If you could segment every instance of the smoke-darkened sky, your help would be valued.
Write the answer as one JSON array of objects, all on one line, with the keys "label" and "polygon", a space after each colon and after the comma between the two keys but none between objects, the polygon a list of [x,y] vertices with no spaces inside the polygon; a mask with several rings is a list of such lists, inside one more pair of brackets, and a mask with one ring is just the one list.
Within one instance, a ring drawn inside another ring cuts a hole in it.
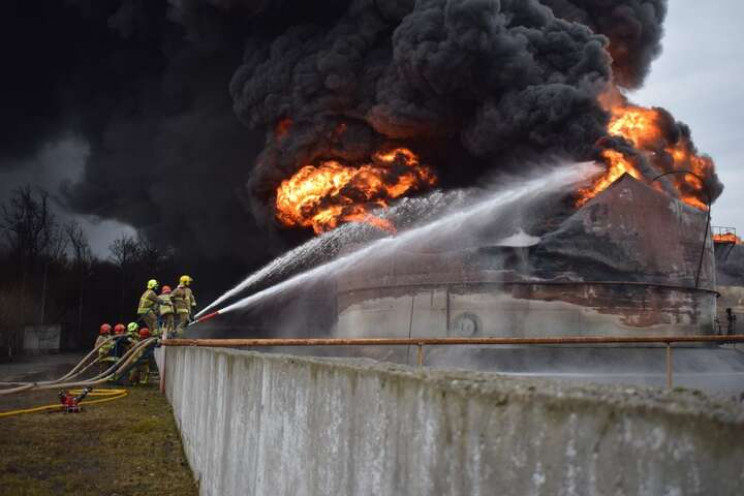
[{"label": "smoke-darkened sky", "polygon": [[[503,22],[484,2],[421,1],[417,13],[390,36],[414,1],[354,2],[361,7],[345,14],[346,0],[335,0],[309,10],[297,1],[157,0],[17,0],[0,6],[3,55],[8,70],[0,89],[4,112],[0,125],[0,200],[5,200],[13,187],[27,182],[51,189],[61,209],[80,213],[97,252],[104,256],[108,241],[133,225],[162,243],[217,260],[243,258],[249,265],[263,262],[295,241],[277,234],[246,186],[257,159],[265,159],[261,175],[253,175],[252,183],[276,174],[276,164],[289,171],[288,151],[314,157],[315,147],[343,118],[359,141],[396,137],[454,139],[489,165],[490,156],[523,155],[523,149],[559,150],[564,145],[583,154],[602,125],[600,111],[588,103],[609,66],[597,48],[602,42],[586,30],[551,19],[531,2],[502,1],[503,8],[518,12],[526,26],[541,26],[525,40],[521,33],[497,31]],[[653,64],[642,88],[629,96],[643,105],[662,105],[691,126],[699,151],[712,154],[727,190],[713,209],[715,223],[737,226],[744,212],[737,203],[744,176],[740,169],[739,112],[744,109],[737,79],[744,41],[737,25],[744,9],[736,0],[721,0],[702,7],[699,2],[677,0],[669,3],[661,56]],[[628,88],[639,87],[657,51],[658,26],[649,18],[630,57],[616,52],[615,76]],[[607,3],[590,0],[543,0],[564,18],[577,20],[612,37],[625,32],[603,9],[577,7]],[[265,136],[267,128],[285,112],[294,113],[310,131],[282,149]],[[662,0],[618,0],[617,4],[644,5],[638,12],[649,14]],[[526,108],[524,123],[501,127],[500,115],[517,115]],[[504,58],[498,71],[480,71],[482,59]],[[575,53],[560,63],[548,48],[563,45],[562,54]],[[456,19],[444,36],[440,11]],[[349,62],[362,75],[357,82],[341,67]],[[392,68],[402,66],[408,71],[405,83]],[[567,122],[580,123],[568,140]],[[341,142],[336,153],[357,152]],[[548,126],[540,115],[561,117]],[[421,133],[420,121],[438,124]],[[480,46],[473,32],[492,43]],[[524,88],[538,87],[531,97]],[[487,14],[492,24],[479,22]],[[367,16],[363,9],[379,9]]]}]

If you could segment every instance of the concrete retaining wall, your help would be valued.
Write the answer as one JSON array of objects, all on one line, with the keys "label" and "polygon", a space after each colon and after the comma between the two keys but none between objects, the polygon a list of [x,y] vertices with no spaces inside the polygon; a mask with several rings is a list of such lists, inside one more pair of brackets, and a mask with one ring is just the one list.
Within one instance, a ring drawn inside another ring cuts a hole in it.
[{"label": "concrete retaining wall", "polygon": [[480,495],[645,495],[740,494],[744,483],[744,415],[738,405],[713,403],[699,395],[684,392],[664,393],[639,388],[578,387],[500,377],[485,373],[419,370],[367,361],[304,358],[213,349],[167,348],[166,390],[182,434],[185,449],[204,495]]}]

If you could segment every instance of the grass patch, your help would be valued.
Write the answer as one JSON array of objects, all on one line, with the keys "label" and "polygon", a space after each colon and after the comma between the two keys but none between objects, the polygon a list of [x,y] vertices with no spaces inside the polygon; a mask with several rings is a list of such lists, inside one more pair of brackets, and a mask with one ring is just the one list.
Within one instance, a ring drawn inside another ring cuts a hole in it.
[{"label": "grass patch", "polygon": [[[88,407],[80,414],[40,413],[0,419],[0,493],[11,495],[48,495],[65,494],[88,495],[196,495],[198,491],[184,454],[170,407],[154,386],[130,388],[130,395],[119,400]],[[37,405],[53,403],[57,400],[55,391],[33,394]],[[18,402],[0,400],[0,411],[14,408],[9,404]]]}]

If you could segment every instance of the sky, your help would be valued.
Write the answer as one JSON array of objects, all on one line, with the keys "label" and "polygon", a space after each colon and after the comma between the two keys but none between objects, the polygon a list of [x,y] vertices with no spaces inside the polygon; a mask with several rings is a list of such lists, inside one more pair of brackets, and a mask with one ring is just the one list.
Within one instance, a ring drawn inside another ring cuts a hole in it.
[{"label": "sky", "polygon": [[740,0],[718,0],[707,2],[695,0],[670,0],[663,42],[663,53],[654,63],[644,88],[630,95],[632,100],[646,106],[663,106],[677,118],[691,126],[694,140],[699,150],[712,156],[716,163],[718,173],[726,189],[711,209],[713,225],[738,228],[740,236],[744,229],[744,203],[741,196],[744,191],[744,138],[741,123],[744,110],[744,31],[741,26],[744,15],[744,3]]}]

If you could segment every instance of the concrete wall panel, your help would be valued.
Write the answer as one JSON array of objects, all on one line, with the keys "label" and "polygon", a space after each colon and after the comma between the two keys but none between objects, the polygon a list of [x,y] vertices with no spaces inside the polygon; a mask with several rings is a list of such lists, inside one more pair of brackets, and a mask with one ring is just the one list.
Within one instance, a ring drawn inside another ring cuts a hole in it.
[{"label": "concrete wall panel", "polygon": [[740,494],[744,483],[744,414],[737,404],[716,404],[697,394],[629,388],[577,386],[502,378],[493,374],[414,369],[362,360],[316,359],[202,348],[167,348],[167,390],[184,442],[184,447],[204,495],[440,495],[618,495],[667,494],[671,495]]}]

